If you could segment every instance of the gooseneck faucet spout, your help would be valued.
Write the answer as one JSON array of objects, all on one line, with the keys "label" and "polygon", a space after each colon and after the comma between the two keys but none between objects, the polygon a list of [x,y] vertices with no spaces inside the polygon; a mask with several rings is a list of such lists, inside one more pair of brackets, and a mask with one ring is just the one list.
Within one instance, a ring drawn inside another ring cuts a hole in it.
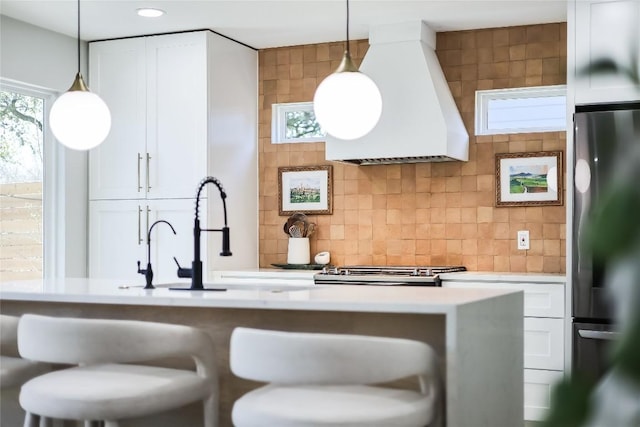
[{"label": "gooseneck faucet spout", "polygon": [[138,267],[137,273],[144,275],[146,280],[146,285],[143,289],[154,289],[154,286],[152,284],[153,276],[153,272],[150,259],[151,255],[151,231],[157,224],[162,223],[166,223],[171,229],[174,235],[177,234],[174,228],[168,221],[164,220],[158,220],[152,224],[148,231],[147,238],[147,265],[146,269],[140,269],[140,261],[137,261]]},{"label": "gooseneck faucet spout", "polygon": [[[194,256],[191,269],[181,268],[178,264],[178,277],[192,277],[190,290],[206,290],[203,285],[203,268],[201,258],[201,244],[200,239],[202,231],[209,232],[222,232],[222,247],[221,256],[231,256],[230,245],[230,231],[227,222],[226,194],[219,180],[210,176],[202,180],[198,187],[196,198],[194,228]],[[200,225],[199,214],[199,206],[201,193],[205,186],[210,183],[214,184],[218,188],[223,205],[224,217],[224,226],[219,229],[202,229]]]}]

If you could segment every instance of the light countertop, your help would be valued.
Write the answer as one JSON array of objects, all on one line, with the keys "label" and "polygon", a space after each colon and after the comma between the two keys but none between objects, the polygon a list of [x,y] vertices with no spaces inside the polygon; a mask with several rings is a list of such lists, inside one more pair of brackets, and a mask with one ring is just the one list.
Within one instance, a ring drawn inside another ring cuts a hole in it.
[{"label": "light countertop", "polygon": [[[226,283],[218,281],[205,287],[225,288],[225,291],[188,291],[170,290],[160,285],[154,290],[144,290],[140,284],[129,281],[86,279],[72,279],[42,280],[6,282],[0,285],[0,300],[5,300],[107,304],[234,308],[247,308],[336,311],[443,314],[453,312],[459,306],[520,291],[493,289],[457,289],[422,287],[386,287],[329,285],[329,286],[291,284],[284,281],[279,284],[258,282],[254,284],[244,283]],[[184,287],[188,287],[188,283],[179,283]]]},{"label": "light countertop", "polygon": [[[187,324],[201,328],[213,337],[216,349],[221,395],[220,402],[221,426],[231,426],[231,405],[244,391],[247,383],[240,381],[228,369],[228,354],[231,333],[236,326],[281,330],[304,330],[320,332],[391,336],[420,340],[430,344],[441,358],[446,382],[446,420],[449,427],[477,426],[480,419],[486,426],[514,426],[523,421],[523,325],[524,291],[509,289],[489,289],[478,286],[466,288],[379,286],[299,285],[293,280],[278,279],[280,272],[266,282],[262,277],[226,284],[221,279],[210,286],[226,287],[226,291],[175,291],[164,288],[143,290],[140,279],[126,281],[86,279],[42,280],[4,283],[0,285],[0,301],[7,314],[39,313],[57,316],[129,319]],[[157,426],[177,425],[163,419]]]},{"label": "light countertop", "polygon": [[[466,272],[448,273],[440,274],[442,281],[489,282],[498,283],[502,282],[534,284],[536,283],[559,284],[564,284],[566,281],[566,276],[562,274],[532,273],[492,272],[465,271]],[[260,268],[258,269],[252,269],[233,271],[222,271],[214,273],[214,281],[221,280],[229,282],[238,281],[238,283],[242,283],[247,280],[275,280],[293,284],[311,284],[313,281],[313,275],[319,273],[319,270],[303,270],[268,268]]]}]

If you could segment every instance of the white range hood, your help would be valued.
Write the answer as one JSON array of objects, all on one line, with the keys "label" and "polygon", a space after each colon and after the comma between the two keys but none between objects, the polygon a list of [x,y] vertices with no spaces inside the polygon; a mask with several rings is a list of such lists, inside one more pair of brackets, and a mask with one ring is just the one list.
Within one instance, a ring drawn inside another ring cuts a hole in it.
[{"label": "white range hood", "polygon": [[337,139],[328,135],[326,139],[326,160],[354,163],[359,165],[468,160],[468,135],[435,53],[436,33],[422,21],[380,26],[371,28],[369,40],[370,47],[359,69],[375,81],[381,91],[383,106],[380,121],[370,133],[361,138],[349,141]]}]

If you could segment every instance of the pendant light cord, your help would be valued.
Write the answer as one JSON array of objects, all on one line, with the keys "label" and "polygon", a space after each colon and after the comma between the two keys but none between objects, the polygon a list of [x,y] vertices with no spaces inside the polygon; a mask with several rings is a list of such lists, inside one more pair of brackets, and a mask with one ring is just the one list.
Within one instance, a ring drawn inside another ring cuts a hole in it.
[{"label": "pendant light cord", "polygon": [[346,0],[346,47],[346,51],[349,52],[350,52],[349,41],[349,0]]},{"label": "pendant light cord", "polygon": [[78,0],[77,3],[77,59],[78,73],[80,73],[80,54],[81,50],[80,33],[80,0]]}]

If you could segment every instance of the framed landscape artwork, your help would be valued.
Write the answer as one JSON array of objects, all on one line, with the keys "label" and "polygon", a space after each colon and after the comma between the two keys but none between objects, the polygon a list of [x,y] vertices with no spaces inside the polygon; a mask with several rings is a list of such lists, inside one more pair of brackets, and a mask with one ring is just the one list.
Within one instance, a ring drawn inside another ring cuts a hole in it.
[{"label": "framed landscape artwork", "polygon": [[496,154],[496,206],[522,206],[563,205],[563,192],[562,151],[555,151],[551,152],[519,153]]},{"label": "framed landscape artwork", "polygon": [[292,167],[278,167],[278,185],[279,215],[290,215],[297,212],[308,214],[332,214],[332,165],[324,165],[322,166]]}]

